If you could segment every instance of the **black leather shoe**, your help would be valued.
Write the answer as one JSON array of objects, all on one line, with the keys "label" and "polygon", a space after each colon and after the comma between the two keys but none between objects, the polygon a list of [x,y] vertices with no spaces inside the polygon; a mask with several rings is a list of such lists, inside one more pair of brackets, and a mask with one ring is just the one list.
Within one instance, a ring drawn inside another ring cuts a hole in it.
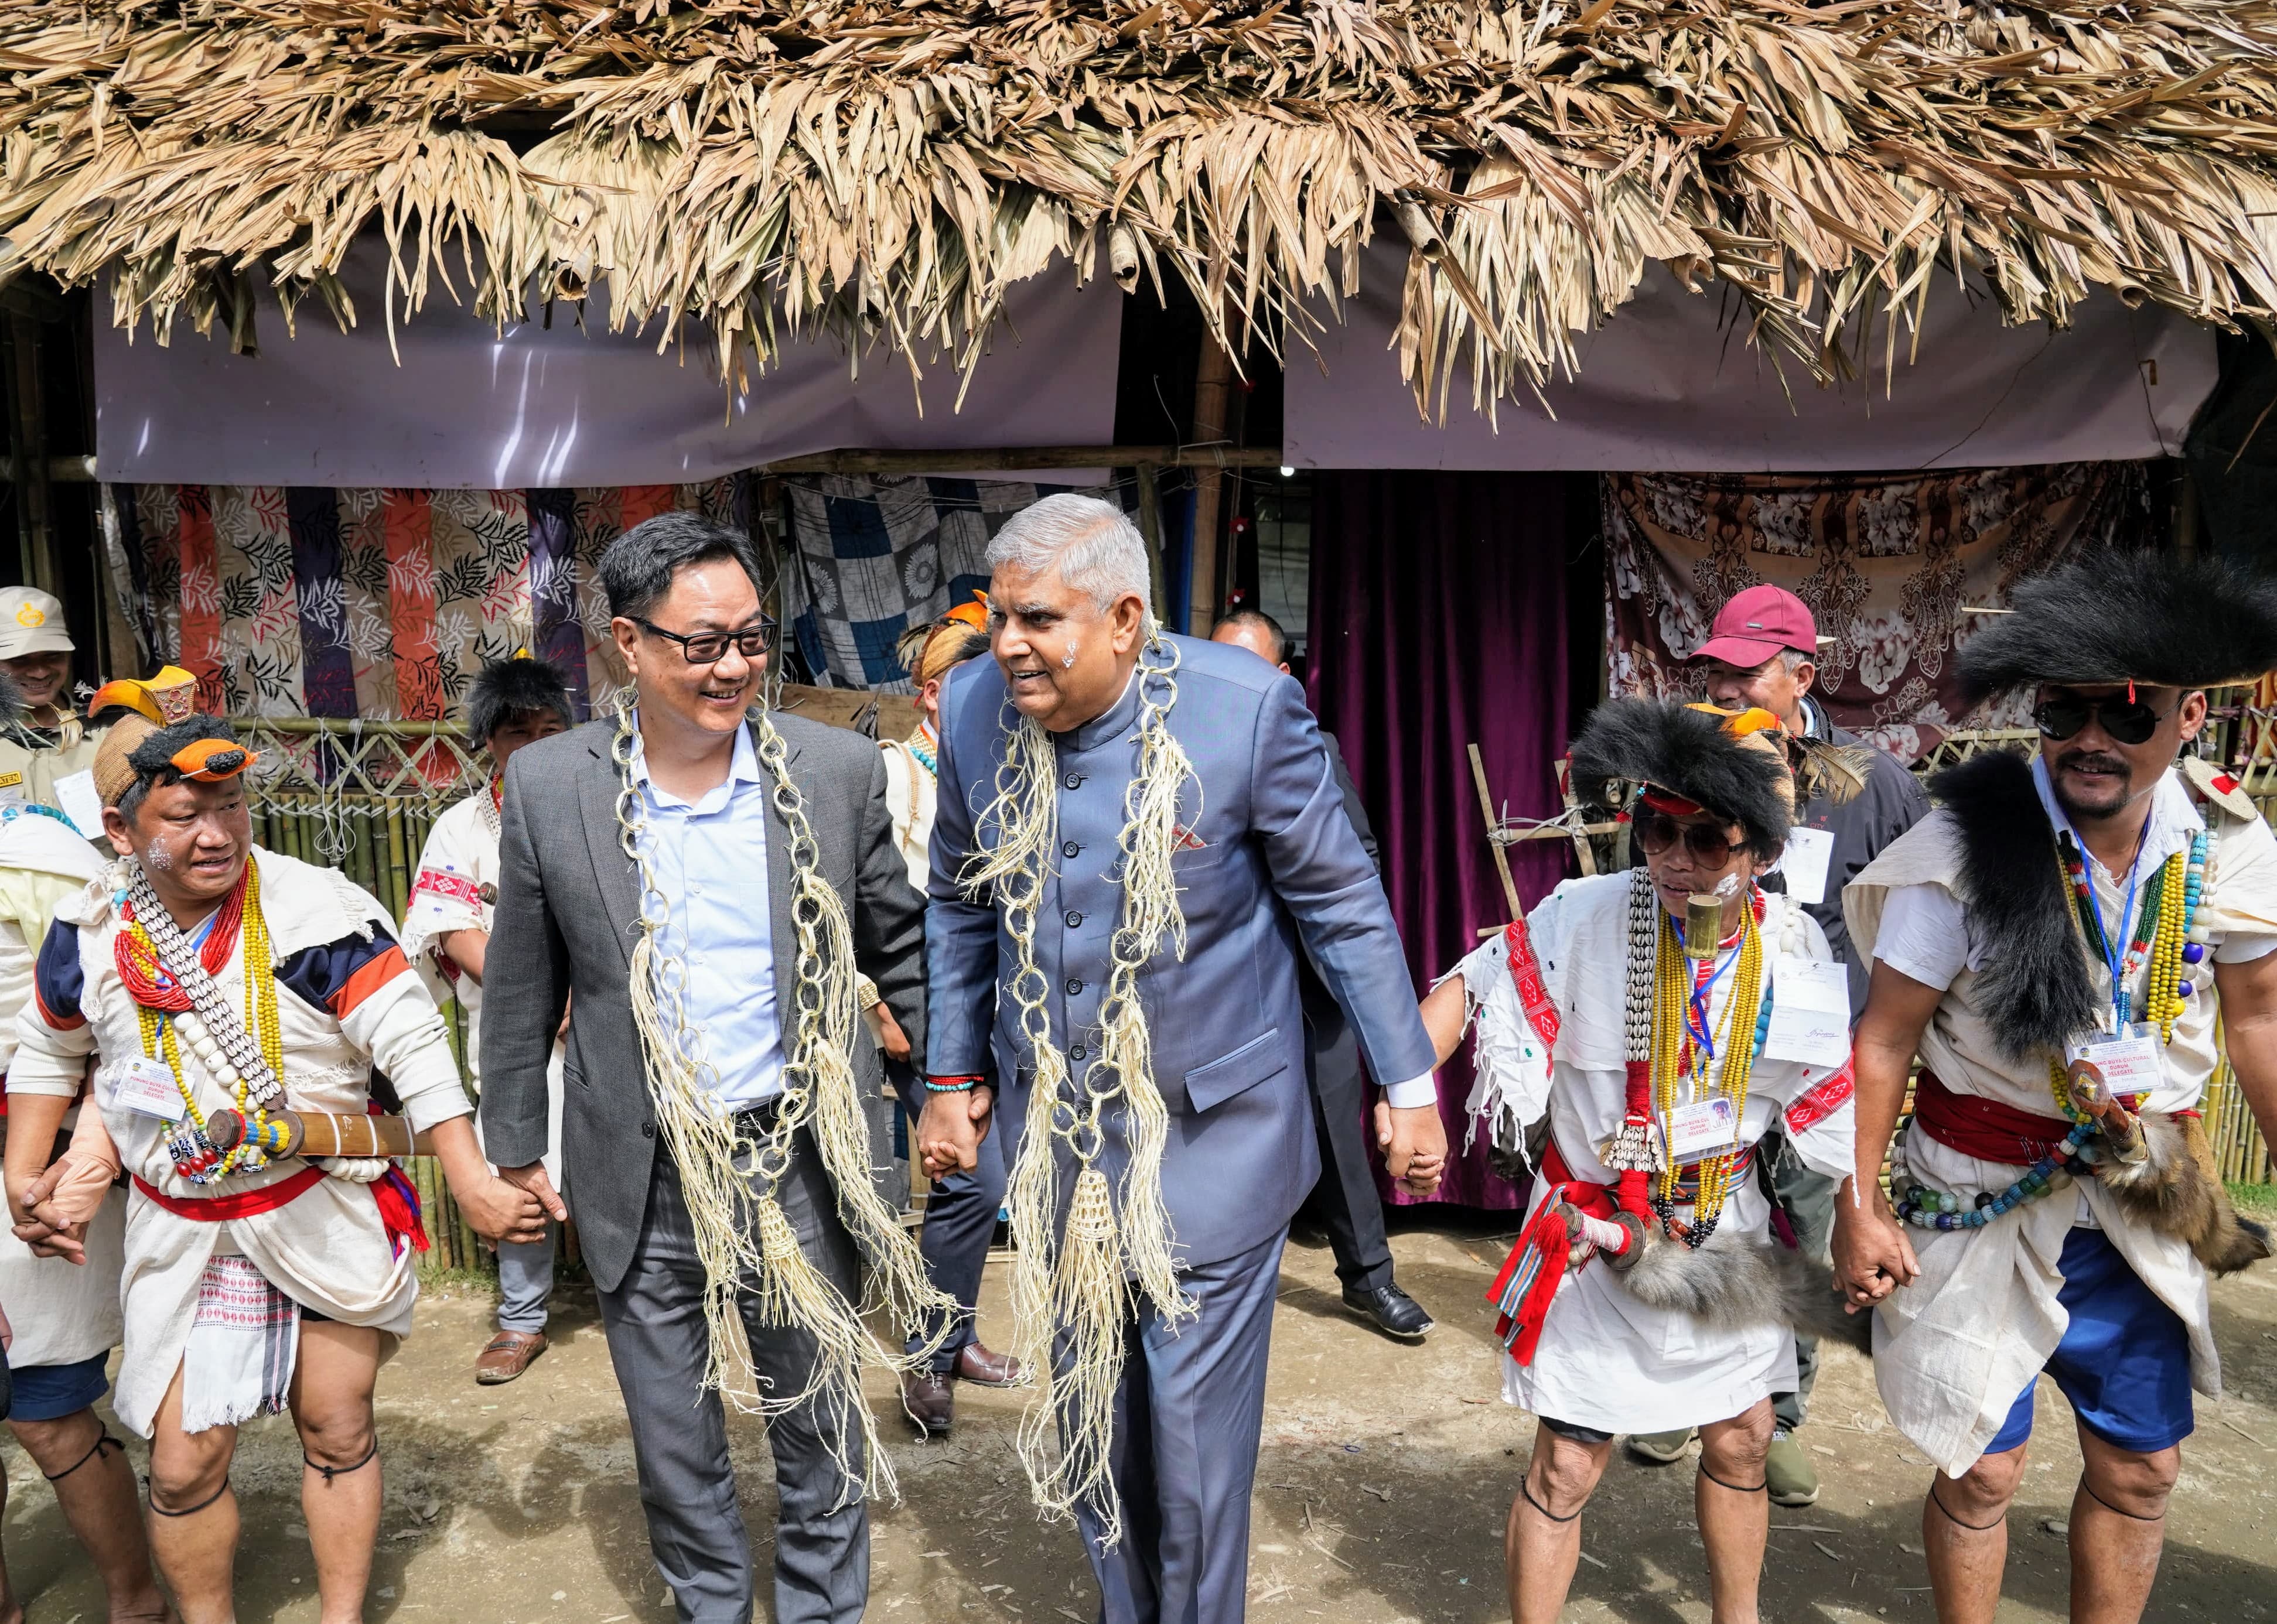
[{"label": "black leather shoe", "polygon": [[925,1370],[906,1373],[901,1377],[903,1408],[923,1438],[946,1437],[952,1429],[955,1399],[948,1371]]},{"label": "black leather shoe", "polygon": [[1370,1289],[1345,1287],[1341,1296],[1344,1304],[1370,1321],[1389,1335],[1418,1341],[1435,1325],[1427,1311],[1395,1283]]}]

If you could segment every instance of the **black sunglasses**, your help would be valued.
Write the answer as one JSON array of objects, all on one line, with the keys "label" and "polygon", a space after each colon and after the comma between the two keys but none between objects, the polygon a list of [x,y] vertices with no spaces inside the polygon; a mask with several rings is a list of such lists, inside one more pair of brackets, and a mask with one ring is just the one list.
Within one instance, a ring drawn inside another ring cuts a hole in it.
[{"label": "black sunglasses", "polygon": [[2098,720],[2102,729],[2115,743],[2135,747],[2150,740],[2167,714],[2136,700],[2111,696],[2092,699],[2071,694],[2051,699],[2037,705],[2032,716],[2042,736],[2058,741],[2072,739],[2085,728],[2091,718]]},{"label": "black sunglasses", "polygon": [[662,628],[644,618],[634,617],[635,623],[650,634],[680,645],[686,663],[692,665],[711,665],[723,658],[731,642],[746,659],[755,659],[767,653],[773,646],[777,629],[776,623],[764,616],[757,624],[735,632],[682,634]]},{"label": "black sunglasses", "polygon": [[1670,815],[1641,804],[1633,814],[1632,833],[1647,855],[1660,856],[1681,840],[1691,856],[1704,867],[1720,868],[1729,861],[1734,845],[1722,827],[1705,823],[1685,824]]}]

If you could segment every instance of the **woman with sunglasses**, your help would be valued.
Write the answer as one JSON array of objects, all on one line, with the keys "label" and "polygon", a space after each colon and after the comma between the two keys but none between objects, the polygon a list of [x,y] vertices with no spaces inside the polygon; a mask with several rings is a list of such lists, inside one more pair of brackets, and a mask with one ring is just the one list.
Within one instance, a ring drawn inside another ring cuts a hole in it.
[{"label": "woman with sunglasses", "polygon": [[[1702,1443],[1695,1498],[1716,1624],[1753,1624],[1768,1532],[1765,1458],[1774,1432],[1771,1396],[1795,1385],[1795,1352],[1755,1147],[1775,1125],[1809,1166],[1847,1184],[1853,1167],[1846,980],[1819,928],[1797,903],[1755,884],[1783,847],[1795,796],[1794,764],[1816,785],[1819,767],[1768,713],[1624,698],[1600,707],[1573,747],[1573,782],[1582,801],[1621,808],[1645,861],[1635,870],[1568,882],[1434,987],[1422,1012],[1443,1062],[1474,1018],[1478,1081],[1469,1107],[1503,1150],[1516,1150],[1545,1115],[1548,1127],[1527,1226],[1497,1280],[1504,1395],[1541,1422],[1505,1530],[1510,1601],[1517,1624],[1547,1624],[1559,1616],[1581,1552],[1580,1518],[1619,1435],[1698,1427]],[[1844,1189],[1837,1222],[1855,1208]]]},{"label": "woman with sunglasses", "polygon": [[[1891,1157],[1892,1189],[1914,1241],[1898,1264],[1834,1252],[1854,1304],[1877,1304],[1876,1377],[1893,1422],[1938,1468],[1923,1506],[1923,1544],[1944,1624],[1989,1624],[1999,1602],[2009,1507],[2022,1477],[2037,1377],[2045,1370],[2073,1407],[2083,1468],[2068,1517],[2075,1619],[2131,1624],[2146,1608],[2196,1391],[2218,1394],[2220,1368],[2209,1322],[2208,1279],[2267,1255],[2266,1240],[2238,1222],[2218,1180],[2197,1112],[2223,1048],[2264,1134],[2277,1135],[2277,843],[2235,779],[2182,752],[2206,722],[2207,689],[2277,668],[2277,588],[2222,565],[2142,555],[2083,560],[2017,589],[2014,608],[1962,647],[1959,672],[1971,699],[2029,693],[2042,745],[2037,762],[1992,752],[1946,772],[1930,787],[1942,806],[1862,872],[1845,892],[1852,937],[1875,961],[1856,1044],[1860,1166]],[[1891,1146],[1915,1057],[1922,1063],[1909,1125]]]}]

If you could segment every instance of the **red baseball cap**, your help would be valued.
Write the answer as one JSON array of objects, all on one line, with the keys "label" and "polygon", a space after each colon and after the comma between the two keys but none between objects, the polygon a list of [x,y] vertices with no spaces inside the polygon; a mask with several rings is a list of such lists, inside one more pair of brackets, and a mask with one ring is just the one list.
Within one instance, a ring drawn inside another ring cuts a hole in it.
[{"label": "red baseball cap", "polygon": [[1691,659],[1717,659],[1735,667],[1752,669],[1760,666],[1782,649],[1790,649],[1815,656],[1817,647],[1815,622],[1809,609],[1797,596],[1776,585],[1763,584],[1744,589],[1729,600],[1713,621],[1710,638],[1693,652]]}]

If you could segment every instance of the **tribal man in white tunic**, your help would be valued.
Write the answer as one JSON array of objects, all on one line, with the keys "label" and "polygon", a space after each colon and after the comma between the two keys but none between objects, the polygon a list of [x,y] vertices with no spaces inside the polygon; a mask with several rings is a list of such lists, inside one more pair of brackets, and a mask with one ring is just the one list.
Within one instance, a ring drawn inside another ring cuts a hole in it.
[{"label": "tribal man in white tunic", "polygon": [[[1932,786],[1940,809],[1888,848],[1845,890],[1851,936],[1873,958],[1870,993],[1856,1036],[1860,1166],[1891,1157],[1891,1186],[1915,1249],[1835,1259],[1855,1304],[1876,1303],[1876,1375],[1892,1421],[1938,1468],[1923,1507],[1923,1544],[1943,1624],[1991,1624],[2007,1553],[2006,1516],[2022,1476],[2037,1376],[2045,1370],[2074,1408],[2084,1468],[2068,1515],[2073,1620],[2128,1624],[2143,1616],[2160,1556],[2167,1503],[2193,1422],[2191,1393],[2220,1391],[2207,1280],[2267,1256],[2266,1240],[2232,1212],[2197,1114],[2222,1039],[2243,1094],[2266,1134],[2277,1135],[2277,841],[2234,779],[2182,751],[2205,725],[2208,688],[2277,668],[2277,588],[2212,562],[2188,565],[2147,554],[2083,560],[2018,589],[2014,609],[1963,645],[1959,672],[1972,697],[2030,689],[2043,748],[2037,763],[1991,752],[1945,772]],[[1909,1126],[1891,1147],[1915,1055],[1922,1061]],[[1874,1225],[1853,1226],[1858,1242],[1891,1222],[1877,1191]]]},{"label": "tribal man in white tunic", "polygon": [[[485,969],[501,870],[500,838],[504,773],[509,758],[525,745],[566,732],[575,724],[566,681],[556,666],[525,655],[485,664],[469,687],[466,705],[468,742],[488,752],[492,770],[489,781],[438,817],[423,848],[403,923],[402,951],[416,964],[424,954],[448,981],[463,1013],[465,1070],[479,1091],[480,1027]],[[498,1330],[477,1354],[476,1381],[498,1385],[517,1378],[548,1346],[544,1332],[555,1268],[558,1226],[550,1219],[538,1241],[499,1244]],[[566,1190],[560,1149],[565,1047],[558,1036],[547,1066],[548,1136],[543,1164],[557,1192]]]},{"label": "tribal man in white tunic", "polygon": [[1500,1305],[1505,1398],[1540,1418],[1534,1454],[1511,1512],[1505,1543],[1512,1613],[1519,1624],[1549,1624],[1559,1616],[1580,1554],[1580,1517],[1618,1436],[1698,1427],[1703,1444],[1694,1498],[1717,1624],[1753,1624],[1768,1527],[1764,1464],[1773,1430],[1771,1394],[1793,1389],[1796,1367],[1792,1303],[1833,1302],[1825,1279],[1775,1226],[1755,1150],[1772,1128],[1813,1169],[1847,1187],[1854,1163],[1845,971],[1801,906],[1755,883],[1780,853],[1792,816],[1795,770],[1830,790],[1859,776],[1850,754],[1789,740],[1771,714],[1624,698],[1600,707],[1573,747],[1573,781],[1583,800],[1625,809],[1646,867],[1564,884],[1527,918],[1482,945],[1432,990],[1422,1013],[1443,1061],[1475,1015],[1479,1083],[1470,1104],[1504,1151],[1519,1150],[1534,1124],[1547,1120],[1528,1223],[1489,1295]]},{"label": "tribal man in white tunic", "polygon": [[[94,770],[118,864],[60,909],[37,957],[34,1001],[20,1018],[11,1096],[76,1093],[91,1057],[106,1141],[88,1152],[114,1154],[131,1176],[123,1291],[126,1340],[114,1406],[122,1423],[151,1438],[151,1548],[186,1624],[223,1624],[233,1616],[232,1575],[239,1515],[227,1478],[239,1423],[290,1407],[307,1461],[301,1491],[324,1624],[360,1619],[382,1499],[371,1399],[377,1369],[410,1327],[416,1289],[412,1252],[424,1247],[415,1194],[386,1158],[310,1160],[288,1154],[291,1131],[332,1115],[364,1119],[375,1065],[392,1077],[412,1129],[426,1134],[475,1226],[491,1236],[537,1232],[538,1203],[485,1172],[442,1021],[423,983],[392,942],[381,904],[339,874],[253,847],[241,777],[251,758],[219,719],[197,715],[164,728],[129,715],[109,734]],[[84,1130],[50,1180],[75,1188]]]}]

